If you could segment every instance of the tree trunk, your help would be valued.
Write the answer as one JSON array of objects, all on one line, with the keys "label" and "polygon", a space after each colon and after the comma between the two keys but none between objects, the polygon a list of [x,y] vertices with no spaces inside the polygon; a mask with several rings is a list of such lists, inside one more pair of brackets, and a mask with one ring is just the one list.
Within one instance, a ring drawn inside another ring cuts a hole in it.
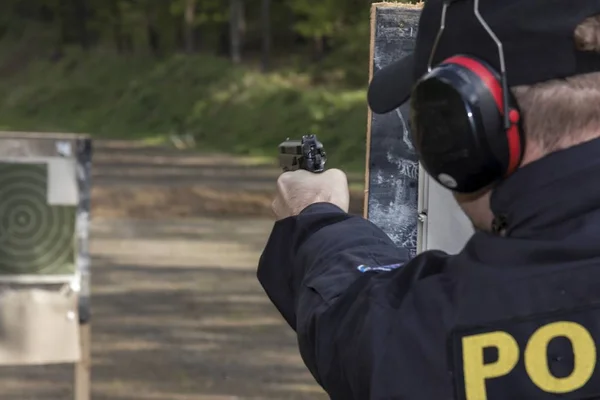
[{"label": "tree trunk", "polygon": [[58,0],[58,13],[57,11],[58,19],[58,32],[56,46],[56,54],[62,54],[65,45],[67,45],[69,41],[69,31],[68,16],[66,12],[68,5],[65,0]]},{"label": "tree trunk", "polygon": [[232,61],[237,64],[241,62],[242,42],[242,36],[244,28],[244,19],[243,0],[230,0],[230,52]]},{"label": "tree trunk", "polygon": [[267,72],[270,67],[271,43],[271,0],[262,0],[262,11],[261,15],[262,21],[262,52],[261,63],[262,71]]},{"label": "tree trunk", "polygon": [[160,36],[158,31],[156,27],[153,23],[149,22],[147,26],[147,34],[148,44],[153,54],[158,57],[161,53],[160,42]]},{"label": "tree trunk", "polygon": [[79,38],[79,42],[83,50],[88,50],[90,45],[89,34],[87,25],[88,19],[88,11],[87,7],[86,0],[75,0],[75,12],[78,36]]},{"label": "tree trunk", "polygon": [[125,40],[123,33],[123,28],[121,11],[119,7],[118,0],[111,0],[110,8],[112,19],[113,36],[114,40],[118,53],[123,53],[127,51],[126,47]]},{"label": "tree trunk", "polygon": [[156,22],[157,18],[157,12],[155,8],[153,8],[151,4],[147,4],[146,13],[146,28],[147,42],[150,49],[153,54],[158,58],[161,54],[161,41],[160,34],[158,30]]},{"label": "tree trunk", "polygon": [[195,52],[196,48],[195,43],[195,29],[196,5],[196,0],[186,0],[186,4],[184,14],[184,34],[185,48],[186,52],[190,54]]},{"label": "tree trunk", "polygon": [[318,36],[314,38],[314,46],[315,44],[314,51],[314,55],[315,61],[320,61],[323,59],[325,48],[324,37],[322,36]]}]

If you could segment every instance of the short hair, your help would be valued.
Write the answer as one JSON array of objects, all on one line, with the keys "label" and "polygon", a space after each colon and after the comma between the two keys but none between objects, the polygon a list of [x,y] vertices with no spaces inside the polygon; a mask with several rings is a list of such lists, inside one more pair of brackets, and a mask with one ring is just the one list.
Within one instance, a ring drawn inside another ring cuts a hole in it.
[{"label": "short hair", "polygon": [[[528,86],[517,86],[511,88],[521,110],[526,138],[540,146],[545,153],[552,152],[590,140],[600,136],[600,71],[561,79],[552,80]],[[587,51],[600,52],[600,16],[595,16],[587,19],[578,26],[573,34],[576,47],[580,50]]]}]

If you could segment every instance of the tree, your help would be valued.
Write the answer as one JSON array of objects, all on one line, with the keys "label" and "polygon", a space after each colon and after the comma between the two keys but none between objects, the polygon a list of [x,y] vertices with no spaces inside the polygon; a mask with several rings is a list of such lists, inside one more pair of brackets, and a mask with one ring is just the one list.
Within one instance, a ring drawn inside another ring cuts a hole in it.
[{"label": "tree", "polygon": [[[368,59],[369,12],[372,1],[358,0],[124,0],[0,0],[0,40],[13,41],[12,53],[26,53],[28,58],[53,52],[52,59],[59,59],[68,47],[75,45],[85,49],[110,46],[122,55],[147,50],[157,56],[166,56],[181,51],[187,54],[204,52],[230,58],[235,64],[258,55],[262,71],[272,70],[273,56],[281,45],[292,59],[304,54],[307,42],[314,51],[316,61],[320,61],[318,70],[326,77],[337,76],[362,76],[364,67],[359,61]],[[414,2],[417,0],[400,0],[404,2]],[[336,75],[328,73],[335,68]],[[303,63],[306,57],[301,57]]]},{"label": "tree", "polygon": [[80,46],[85,50],[88,50],[90,46],[90,37],[88,29],[88,20],[89,12],[86,0],[73,0],[74,4],[73,4],[75,12],[75,24],[77,28],[77,36],[79,39]]},{"label": "tree", "polygon": [[196,0],[185,0],[184,21],[184,35],[185,49],[188,54],[195,52],[196,48],[195,37],[196,8]]},{"label": "tree", "polygon": [[270,65],[271,41],[271,0],[262,0],[261,14],[262,36],[262,49],[261,66],[263,72],[268,72]]},{"label": "tree", "polygon": [[242,37],[245,30],[245,24],[244,5],[243,0],[230,0],[230,52],[232,61],[237,64],[241,62],[242,58]]},{"label": "tree", "polygon": [[340,7],[340,0],[322,0],[318,1],[308,0],[295,0],[289,3],[291,8],[301,19],[295,25],[295,30],[304,37],[312,39],[316,58],[320,59],[324,56],[325,44],[326,39],[334,34],[341,21],[342,15],[342,7]]}]

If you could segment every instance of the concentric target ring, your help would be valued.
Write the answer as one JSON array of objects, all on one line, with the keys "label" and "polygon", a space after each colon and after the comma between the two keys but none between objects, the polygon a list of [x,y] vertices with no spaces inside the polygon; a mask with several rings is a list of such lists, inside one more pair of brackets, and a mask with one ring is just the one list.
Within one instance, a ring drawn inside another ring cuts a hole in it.
[{"label": "concentric target ring", "polygon": [[10,220],[8,224],[11,228],[11,232],[16,235],[20,235],[29,236],[28,234],[33,231],[35,231],[35,227],[34,223],[36,220],[36,216],[31,214],[36,212],[35,210],[29,209],[26,205],[16,206],[15,208],[10,216],[9,215]]},{"label": "concentric target ring", "polygon": [[[30,247],[41,240],[44,232],[40,227],[48,223],[48,217],[44,209],[39,208],[39,204],[34,201],[29,197],[16,195],[4,201],[0,201],[0,215],[5,216],[6,221],[5,228],[8,234],[8,237],[12,238],[13,248],[10,252],[18,252],[22,246],[27,252]],[[20,224],[18,220],[22,215],[23,210],[31,220],[27,225],[27,229]]]},{"label": "concentric target ring", "polygon": [[28,274],[47,275],[73,272],[75,252],[75,207],[49,205],[47,199],[47,166],[43,164],[14,164],[0,163],[0,274]]}]

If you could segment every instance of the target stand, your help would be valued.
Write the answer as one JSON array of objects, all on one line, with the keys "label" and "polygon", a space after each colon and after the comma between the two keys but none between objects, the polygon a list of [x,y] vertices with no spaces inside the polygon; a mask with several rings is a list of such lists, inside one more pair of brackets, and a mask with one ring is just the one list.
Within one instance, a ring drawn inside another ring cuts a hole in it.
[{"label": "target stand", "polygon": [[90,399],[90,312],[89,308],[90,290],[90,260],[88,239],[90,214],[90,178],[92,147],[90,138],[84,135],[43,133],[0,132],[0,327],[0,365],[39,365],[75,363],[75,400],[86,400]]}]

